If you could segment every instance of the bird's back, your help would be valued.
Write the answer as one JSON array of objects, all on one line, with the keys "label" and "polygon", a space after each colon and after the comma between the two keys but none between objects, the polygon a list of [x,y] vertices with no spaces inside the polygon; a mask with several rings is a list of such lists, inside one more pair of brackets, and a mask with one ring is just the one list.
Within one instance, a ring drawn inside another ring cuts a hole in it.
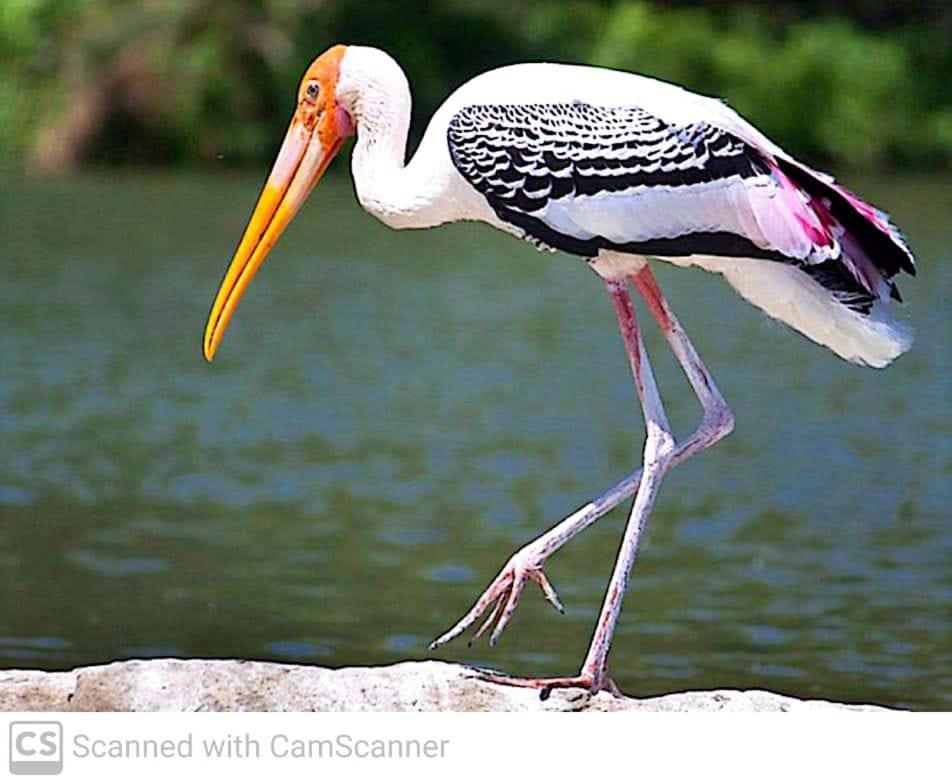
[{"label": "bird's back", "polygon": [[801,164],[720,101],[654,79],[618,71],[569,65],[523,64],[492,70],[463,85],[439,111],[433,125],[443,131],[454,167],[485,198],[499,222],[536,243],[595,260],[606,253],[656,257],[721,272],[744,297],[850,361],[882,367],[909,347],[909,332],[893,320],[886,305],[899,297],[893,278],[901,271],[914,273],[912,254],[889,218],[826,176]]}]

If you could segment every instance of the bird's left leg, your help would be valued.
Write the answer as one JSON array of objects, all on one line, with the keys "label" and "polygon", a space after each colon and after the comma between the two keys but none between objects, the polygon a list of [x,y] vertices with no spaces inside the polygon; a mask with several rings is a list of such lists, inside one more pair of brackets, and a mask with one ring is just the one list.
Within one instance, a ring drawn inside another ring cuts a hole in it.
[{"label": "bird's left leg", "polygon": [[510,685],[539,688],[544,700],[553,688],[582,687],[593,693],[605,689],[617,692],[607,673],[607,659],[622,603],[645,524],[665,474],[673,465],[676,457],[676,446],[644,346],[626,283],[622,281],[605,281],[616,313],[645,419],[646,431],[642,473],[615,566],[591,643],[579,675],[565,678],[524,678],[486,672],[481,676],[493,682]]},{"label": "bird's left leg", "polygon": [[[636,493],[643,476],[640,468],[602,495],[586,504],[534,540],[520,548],[509,560],[467,613],[452,627],[430,645],[431,650],[453,639],[475,623],[482,615],[487,614],[486,620],[474,636],[473,642],[491,629],[490,644],[494,645],[512,617],[523,589],[530,580],[539,584],[548,600],[562,613],[561,602],[542,570],[547,559],[572,538]],[[718,442],[732,431],[734,422],[730,408],[661,291],[649,267],[645,266],[630,277],[661,329],[669,345],[683,369],[704,411],[702,420],[693,433],[678,444],[668,468],[674,467]]]}]

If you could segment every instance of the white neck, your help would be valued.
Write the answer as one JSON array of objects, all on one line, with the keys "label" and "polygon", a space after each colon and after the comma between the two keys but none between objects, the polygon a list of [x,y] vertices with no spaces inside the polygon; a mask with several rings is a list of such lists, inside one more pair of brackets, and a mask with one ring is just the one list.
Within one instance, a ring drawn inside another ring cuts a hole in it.
[{"label": "white neck", "polygon": [[357,140],[352,153],[352,173],[359,201],[365,210],[393,228],[421,228],[449,221],[440,198],[444,186],[419,153],[405,166],[406,148],[411,108],[410,88],[403,71],[388,55],[377,49],[349,46],[343,60],[337,90],[338,101],[352,114],[357,130]]}]

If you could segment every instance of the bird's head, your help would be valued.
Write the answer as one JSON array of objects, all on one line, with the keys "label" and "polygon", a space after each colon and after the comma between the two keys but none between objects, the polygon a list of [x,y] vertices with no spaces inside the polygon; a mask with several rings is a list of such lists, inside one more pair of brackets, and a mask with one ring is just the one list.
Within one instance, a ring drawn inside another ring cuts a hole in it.
[{"label": "bird's head", "polygon": [[203,348],[205,359],[212,360],[236,306],[254,275],[281,234],[300,208],[348,136],[354,133],[354,122],[350,113],[338,101],[337,87],[347,46],[336,45],[317,57],[308,68],[298,88],[296,109],[283,143],[242,238],[216,295],[205,330]]}]

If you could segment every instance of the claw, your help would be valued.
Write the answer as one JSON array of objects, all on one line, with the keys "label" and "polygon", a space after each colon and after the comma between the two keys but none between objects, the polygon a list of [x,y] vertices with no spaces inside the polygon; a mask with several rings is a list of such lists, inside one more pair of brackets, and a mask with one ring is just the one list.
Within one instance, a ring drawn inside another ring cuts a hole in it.
[{"label": "claw", "polygon": [[506,585],[501,585],[498,577],[480,597],[468,613],[461,618],[454,626],[428,645],[429,650],[434,650],[458,636],[476,621],[506,589]]},{"label": "claw", "polygon": [[484,621],[468,643],[468,647],[470,647],[498,622],[500,617],[505,609],[508,597],[505,591],[499,598],[493,610],[489,613]]},{"label": "claw", "polygon": [[540,570],[532,577],[539,585],[542,590],[545,597],[554,608],[561,614],[565,612],[564,607],[555,589],[544,573]]},{"label": "claw", "polygon": [[542,571],[542,560],[536,553],[520,551],[513,556],[479,598],[470,610],[450,629],[431,643],[428,649],[433,650],[455,638],[472,625],[488,611],[488,615],[470,641],[470,646],[492,629],[489,639],[489,645],[494,646],[509,623],[517,606],[526,582],[531,580],[539,585],[546,599],[555,609],[564,614],[564,608],[554,588]]},{"label": "claw", "polygon": [[473,677],[493,684],[525,688],[538,689],[540,701],[546,701],[555,689],[582,689],[590,695],[594,695],[601,691],[608,691],[612,696],[620,698],[624,696],[610,677],[604,672],[600,675],[582,674],[570,677],[548,677],[540,678],[516,676],[512,676],[493,670],[481,668],[473,668],[474,672]]},{"label": "claw", "polygon": [[514,580],[502,613],[496,626],[490,637],[489,642],[490,646],[495,646],[510,620],[515,610],[527,578],[521,574]]}]

